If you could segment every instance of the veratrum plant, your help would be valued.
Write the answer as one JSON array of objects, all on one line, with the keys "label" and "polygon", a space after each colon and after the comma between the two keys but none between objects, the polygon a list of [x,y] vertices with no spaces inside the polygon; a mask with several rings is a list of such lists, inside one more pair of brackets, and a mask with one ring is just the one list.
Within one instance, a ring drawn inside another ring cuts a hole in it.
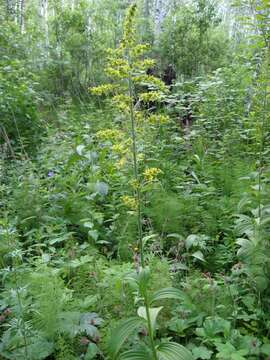
[{"label": "veratrum plant", "polygon": [[[113,84],[102,85],[91,90],[93,93],[99,95],[113,93],[112,101],[114,106],[124,117],[130,120],[129,130],[131,134],[134,177],[131,182],[135,195],[133,199],[125,196],[125,202],[137,212],[138,233],[140,254],[140,263],[133,279],[138,290],[138,295],[142,305],[137,309],[138,316],[125,320],[113,333],[108,344],[108,349],[111,359],[134,360],[188,360],[193,358],[190,352],[179,344],[168,342],[156,344],[155,339],[156,322],[158,315],[162,308],[153,306],[156,301],[167,298],[180,298],[182,293],[175,289],[165,289],[155,294],[151,299],[148,293],[148,286],[150,278],[150,271],[145,267],[143,243],[142,214],[142,201],[141,192],[144,185],[138,166],[137,125],[138,119],[147,118],[145,112],[139,110],[140,104],[161,101],[167,89],[163,82],[156,78],[146,74],[147,69],[153,66],[153,60],[141,59],[148,47],[144,45],[137,45],[135,38],[135,25],[136,3],[129,7],[124,26],[124,33],[122,41],[118,49],[110,51],[109,64],[106,71],[109,76],[114,80]],[[147,330],[146,341],[130,350],[120,354],[120,351],[127,338],[140,326]],[[157,167],[143,170],[144,182],[152,182],[160,171]],[[148,92],[143,92],[136,96],[135,91],[136,86],[148,87]],[[165,117],[157,116],[155,121],[163,121]],[[152,122],[154,115],[150,115]]]},{"label": "veratrum plant", "polygon": [[[142,218],[142,204],[141,197],[143,185],[138,163],[138,156],[141,155],[138,150],[138,143],[137,139],[138,135],[138,122],[143,123],[162,123],[166,122],[166,116],[160,115],[149,114],[141,109],[142,104],[145,106],[150,103],[158,103],[164,98],[167,88],[161,80],[153,76],[147,75],[147,69],[151,68],[154,64],[154,60],[142,58],[149,47],[146,45],[136,44],[135,33],[135,26],[136,4],[129,7],[124,26],[124,35],[119,47],[114,50],[109,50],[108,65],[106,69],[107,76],[112,79],[112,83],[101,85],[90,90],[94,95],[112,95],[112,107],[120,114],[123,120],[122,128],[127,126],[127,130],[131,137],[134,179],[130,180],[134,194],[134,198],[128,196],[124,197],[124,201],[137,212],[138,238],[138,243],[140,251],[140,258],[142,267],[144,267],[143,239]],[[161,169],[151,168],[143,171],[144,176],[151,180],[158,175]],[[135,93],[136,88],[146,89],[137,94]],[[106,132],[115,132],[115,129],[107,129]],[[130,119],[127,124],[124,119]]]},{"label": "veratrum plant", "polygon": [[[157,306],[158,302],[165,299],[174,299],[181,300],[183,296],[182,292],[175,288],[165,288],[160,290],[149,296],[148,291],[150,276],[150,272],[147,266],[138,273],[132,274],[126,279],[137,288],[139,303],[141,303],[137,310],[137,316],[127,319],[120,323],[118,327],[114,329],[108,343],[108,352],[112,360],[168,360],[193,360],[192,354],[186,348],[179,344],[174,342],[165,341],[158,343],[155,342],[157,323],[157,318],[164,306]],[[140,331],[145,335],[143,340],[132,349],[120,353],[121,349],[128,338],[137,331]]]}]

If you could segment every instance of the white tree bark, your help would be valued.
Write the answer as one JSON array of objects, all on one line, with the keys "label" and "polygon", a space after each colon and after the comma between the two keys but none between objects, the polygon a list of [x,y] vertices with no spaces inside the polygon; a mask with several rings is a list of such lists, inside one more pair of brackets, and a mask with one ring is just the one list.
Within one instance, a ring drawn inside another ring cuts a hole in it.
[{"label": "white tree bark", "polygon": [[6,0],[6,10],[7,16],[12,17],[14,16],[15,9],[14,8],[14,1],[10,0]]},{"label": "white tree bark", "polygon": [[154,9],[154,24],[155,24],[154,28],[155,42],[157,42],[159,38],[161,31],[163,21],[167,13],[168,7],[168,2],[165,0],[155,0]]},{"label": "white tree bark", "polygon": [[40,0],[40,15],[42,19],[43,26],[45,38],[45,46],[47,57],[49,54],[48,55],[49,43],[49,35],[48,16],[48,0]]},{"label": "white tree bark", "polygon": [[19,3],[19,20],[20,30],[22,34],[24,32],[25,22],[24,11],[25,13],[25,0],[20,0]]}]

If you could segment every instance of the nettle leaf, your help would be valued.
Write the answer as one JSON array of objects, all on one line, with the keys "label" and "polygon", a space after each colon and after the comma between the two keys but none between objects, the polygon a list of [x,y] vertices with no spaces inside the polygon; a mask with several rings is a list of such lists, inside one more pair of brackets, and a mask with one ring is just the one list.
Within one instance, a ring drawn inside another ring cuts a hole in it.
[{"label": "nettle leaf", "polygon": [[[157,317],[159,313],[163,308],[164,307],[158,307],[156,308],[149,308],[150,319],[152,330],[154,331],[156,327],[156,323]],[[147,320],[147,314],[146,307],[139,307],[137,312],[139,317],[143,318],[143,319]]]},{"label": "nettle leaf", "polygon": [[184,296],[184,293],[180,290],[176,288],[170,287],[172,288],[165,288],[158,291],[153,294],[150,302],[151,304],[155,302],[156,301],[158,301],[166,299],[171,299],[182,300]]},{"label": "nettle leaf", "polygon": [[159,360],[194,360],[192,353],[187,349],[183,346],[177,343],[171,342],[166,342],[168,343],[163,343],[158,346],[157,349],[158,356]]},{"label": "nettle leaf", "polygon": [[145,325],[145,321],[143,320],[139,317],[133,317],[123,321],[114,329],[113,330],[111,335],[107,344],[107,349],[113,360],[116,359],[117,356],[121,348],[127,339],[131,336],[134,331],[140,327],[140,326]]}]

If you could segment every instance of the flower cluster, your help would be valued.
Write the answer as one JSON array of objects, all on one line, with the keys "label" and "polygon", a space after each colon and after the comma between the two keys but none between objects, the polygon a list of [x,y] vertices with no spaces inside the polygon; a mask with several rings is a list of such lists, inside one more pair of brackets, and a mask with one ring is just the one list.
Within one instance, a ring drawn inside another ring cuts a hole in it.
[{"label": "flower cluster", "polygon": [[112,151],[117,154],[121,154],[119,155],[125,154],[128,150],[125,145],[121,143],[116,143],[118,144],[114,144],[112,147]]},{"label": "flower cluster", "polygon": [[140,60],[134,61],[134,65],[133,63],[134,68],[140,71],[144,71],[148,69],[153,67],[155,64],[156,63],[154,59],[143,59],[145,60]]},{"label": "flower cluster", "polygon": [[125,166],[127,161],[126,157],[122,157],[121,159],[117,161],[115,165],[118,170],[119,168],[119,170]]},{"label": "flower cluster", "polygon": [[121,199],[124,205],[131,210],[136,211],[138,206],[137,201],[135,198],[127,195],[125,195],[121,197]]},{"label": "flower cluster", "polygon": [[110,84],[105,84],[95,87],[91,88],[90,91],[93,95],[101,96],[102,95],[106,95],[113,92],[116,88],[116,85]]},{"label": "flower cluster", "polygon": [[133,57],[137,57],[142,55],[147,51],[150,49],[150,45],[148,44],[139,44],[135,46],[131,49],[131,54]]},{"label": "flower cluster", "polygon": [[134,47],[135,39],[135,29],[133,25],[133,21],[136,14],[137,6],[138,5],[134,4],[129,7],[127,15],[125,20],[124,27],[124,33],[123,38],[121,43],[121,47],[124,48],[130,48]]},{"label": "flower cluster", "polygon": [[137,83],[145,84],[146,85],[150,88],[155,89],[160,91],[165,92],[168,90],[167,87],[162,80],[159,79],[154,76],[149,75],[145,74],[144,74],[137,76],[133,77],[133,81]]},{"label": "flower cluster", "polygon": [[123,137],[123,133],[119,130],[115,129],[104,129],[106,130],[101,130],[96,133],[96,137],[100,140],[108,140],[115,141],[120,139]]},{"label": "flower cluster", "polygon": [[119,95],[114,96],[112,100],[115,107],[121,112],[129,112],[130,108],[130,102],[131,100],[129,96],[123,94],[119,94]]},{"label": "flower cluster", "polygon": [[169,122],[169,117],[164,115],[158,115],[152,114],[148,117],[148,121],[150,124],[157,125],[161,125],[165,124]]},{"label": "flower cluster", "polygon": [[140,111],[135,111],[134,114],[135,118],[137,123],[143,123],[145,116],[144,112]]},{"label": "flower cluster", "polygon": [[138,189],[140,185],[138,180],[134,179],[133,179],[129,181],[129,183],[134,190],[137,190]]},{"label": "flower cluster", "polygon": [[158,175],[162,173],[161,169],[157,168],[147,168],[143,173],[145,181],[147,182],[151,182],[155,181]]},{"label": "flower cluster", "polygon": [[144,161],[145,159],[145,154],[141,153],[138,153],[137,156],[137,161],[140,162]]},{"label": "flower cluster", "polygon": [[127,77],[129,72],[129,67],[127,66],[118,66],[117,68],[110,66],[108,66],[105,70],[106,74],[112,78],[117,79],[121,79]]},{"label": "flower cluster", "polygon": [[159,91],[150,91],[152,92],[142,93],[141,93],[139,97],[141,101],[146,102],[144,103],[150,102],[161,101],[163,96],[163,94]]}]

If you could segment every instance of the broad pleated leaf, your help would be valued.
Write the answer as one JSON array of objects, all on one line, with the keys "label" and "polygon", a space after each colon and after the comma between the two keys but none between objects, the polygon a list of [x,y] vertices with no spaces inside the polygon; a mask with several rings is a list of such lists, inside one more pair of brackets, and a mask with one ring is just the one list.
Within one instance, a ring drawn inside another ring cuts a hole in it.
[{"label": "broad pleated leaf", "polygon": [[166,343],[160,344],[157,349],[158,356],[159,360],[194,360],[194,359],[190,351],[185,348],[185,347],[177,343],[172,342],[168,342]]},{"label": "broad pleated leaf", "polygon": [[167,299],[173,299],[182,300],[184,296],[184,294],[181,290],[174,288],[164,288],[154,293],[151,299],[151,304],[156,301]]},{"label": "broad pleated leaf", "polygon": [[139,349],[136,349],[128,351],[125,352],[120,355],[119,360],[149,360],[151,359],[151,355],[150,352],[143,348]]},{"label": "broad pleated leaf", "polygon": [[149,282],[150,280],[150,271],[148,267],[147,267],[140,269],[140,271],[138,277],[138,282],[140,293],[143,297],[145,293]]},{"label": "broad pleated leaf", "polygon": [[107,345],[108,351],[112,358],[113,359],[115,359],[126,339],[139,327],[143,324],[145,324],[144,320],[138,317],[132,317],[122,322],[113,330],[110,338]]}]

